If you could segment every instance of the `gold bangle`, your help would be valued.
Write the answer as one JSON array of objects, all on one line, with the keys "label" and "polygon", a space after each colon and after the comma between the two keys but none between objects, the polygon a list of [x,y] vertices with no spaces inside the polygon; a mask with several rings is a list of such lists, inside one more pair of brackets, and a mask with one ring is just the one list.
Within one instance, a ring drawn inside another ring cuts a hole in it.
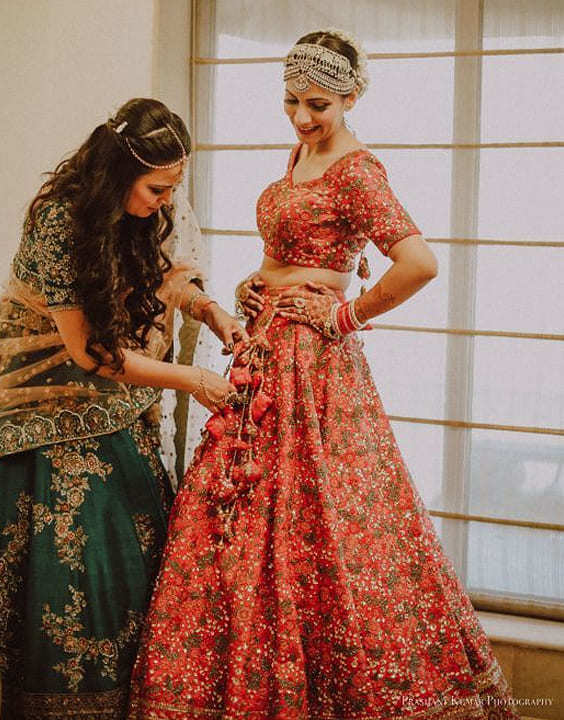
[{"label": "gold bangle", "polygon": [[185,308],[185,310],[189,315],[193,317],[194,305],[198,298],[205,294],[203,291],[196,287],[192,294],[190,296]]},{"label": "gold bangle", "polygon": [[211,404],[215,406],[217,405],[216,401],[209,395],[205,386],[204,381],[204,371],[202,367],[199,367],[199,380],[198,391],[202,393],[203,397]]},{"label": "gold bangle", "polygon": [[[210,305],[214,304],[218,304],[217,301],[211,299],[203,292],[196,298],[192,304],[192,311],[191,316],[196,320],[202,322],[204,321],[204,313]],[[202,307],[196,307],[197,303],[201,302],[203,303]]]}]

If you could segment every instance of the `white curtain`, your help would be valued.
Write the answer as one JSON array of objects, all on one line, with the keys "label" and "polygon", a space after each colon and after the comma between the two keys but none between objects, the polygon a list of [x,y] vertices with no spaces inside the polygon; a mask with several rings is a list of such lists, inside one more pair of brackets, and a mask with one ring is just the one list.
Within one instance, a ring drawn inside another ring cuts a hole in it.
[{"label": "white curtain", "polygon": [[[175,207],[174,230],[166,242],[166,251],[173,263],[186,263],[201,271],[205,270],[206,256],[197,219],[189,202],[188,178],[186,174],[183,181],[175,191],[174,203]],[[165,467],[174,487],[177,486],[178,476],[182,474],[185,459],[184,454],[187,421],[186,412],[188,407],[186,394],[171,390],[164,390],[160,401],[160,417],[161,455]],[[174,318],[174,332],[171,350],[174,362],[189,363],[194,362],[193,357],[200,332],[200,325],[186,314],[176,311]]]},{"label": "white curtain", "polygon": [[[283,175],[289,150],[272,147],[296,142],[282,109],[281,64],[270,60],[283,55],[301,34],[324,27],[341,27],[354,33],[375,56],[369,63],[372,86],[350,116],[351,126],[387,167],[392,187],[428,237],[440,263],[440,276],[414,299],[378,319],[384,327],[364,336],[365,350],[406,460],[428,507],[433,510],[446,549],[468,587],[478,594],[549,602],[556,613],[564,600],[564,449],[562,440],[564,408],[562,337],[564,223],[562,219],[564,96],[564,4],[558,0],[421,0],[356,0],[350,3],[324,0],[202,0],[196,2],[194,64],[196,120],[195,208],[204,229],[211,286],[217,299],[232,308],[234,284],[260,264],[261,246],[255,233],[255,202],[264,186]],[[202,362],[221,371],[226,365],[215,344],[202,336],[198,350]],[[511,524],[441,518],[445,513],[501,519]],[[369,255],[374,281],[388,263],[373,250]],[[203,417],[194,415],[186,460],[198,439]],[[471,50],[497,51],[467,57],[450,53]],[[530,48],[545,48],[544,52],[522,53]],[[382,53],[409,55],[383,59]]]}]

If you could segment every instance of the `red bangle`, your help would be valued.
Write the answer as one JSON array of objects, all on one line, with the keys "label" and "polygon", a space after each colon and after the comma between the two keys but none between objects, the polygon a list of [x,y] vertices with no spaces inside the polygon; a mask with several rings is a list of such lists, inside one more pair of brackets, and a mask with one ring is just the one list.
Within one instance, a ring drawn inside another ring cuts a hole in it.
[{"label": "red bangle", "polygon": [[365,325],[360,322],[356,315],[354,305],[354,299],[343,303],[339,306],[336,312],[336,319],[337,329],[340,334],[343,335],[362,329]]},{"label": "red bangle", "polygon": [[337,326],[338,330],[341,335],[345,335],[355,331],[355,327],[350,312],[350,302],[344,302],[339,307],[336,314]]}]

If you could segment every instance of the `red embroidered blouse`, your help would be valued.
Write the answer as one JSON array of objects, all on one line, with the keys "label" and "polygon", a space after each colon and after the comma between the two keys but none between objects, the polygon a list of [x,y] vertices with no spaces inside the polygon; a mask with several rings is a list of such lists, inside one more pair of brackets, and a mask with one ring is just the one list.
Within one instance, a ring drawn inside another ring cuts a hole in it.
[{"label": "red embroidered blouse", "polygon": [[292,174],[301,145],[297,145],[292,151],[285,176],[267,187],[257,201],[257,225],[264,241],[264,251],[266,255],[282,262],[300,266],[326,268],[347,273],[353,269],[356,256],[370,240],[386,255],[393,244],[406,237],[421,233],[410,216],[397,199],[388,184],[385,168],[368,150],[360,149],[349,152],[332,164],[321,177],[293,184]]}]

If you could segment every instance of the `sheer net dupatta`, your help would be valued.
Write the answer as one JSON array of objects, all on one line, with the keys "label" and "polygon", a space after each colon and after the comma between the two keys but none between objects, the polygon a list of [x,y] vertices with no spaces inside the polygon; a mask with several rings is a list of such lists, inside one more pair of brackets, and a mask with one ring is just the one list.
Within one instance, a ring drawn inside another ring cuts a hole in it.
[{"label": "sheer net dupatta", "polygon": [[90,374],[73,363],[54,322],[43,295],[21,280],[12,272],[0,300],[0,456],[22,451],[61,441],[96,436],[122,429],[132,423],[159,395],[151,388],[135,388]]},{"label": "sheer net dupatta", "polygon": [[[167,275],[161,298],[167,303],[167,320],[165,333],[171,333],[160,340],[166,345],[171,360],[183,364],[192,364],[202,325],[185,312],[174,313],[174,309],[181,307],[181,297],[188,282],[195,281],[203,290],[205,277],[201,269],[204,259],[204,251],[201,232],[198,221],[188,199],[187,177],[175,192],[174,230],[164,247],[173,264],[173,268]],[[160,406],[160,433],[163,462],[173,483],[183,474],[189,397],[186,393],[166,389],[162,394]]]},{"label": "sheer net dupatta", "polygon": [[[161,392],[154,388],[129,385],[86,372],[72,361],[53,320],[43,294],[18,278],[13,270],[0,298],[0,457],[51,443],[106,434],[127,427],[159,400]],[[175,311],[187,283],[193,280],[201,284],[202,276],[193,263],[195,256],[193,244],[199,239],[199,232],[186,198],[186,208],[178,208],[178,228],[167,241],[166,249],[173,263],[158,294],[168,307],[161,319],[163,330],[154,329],[149,333],[148,346],[142,352],[158,359],[170,359],[171,347],[175,341]],[[182,324],[179,318],[176,327],[180,328]]]}]

